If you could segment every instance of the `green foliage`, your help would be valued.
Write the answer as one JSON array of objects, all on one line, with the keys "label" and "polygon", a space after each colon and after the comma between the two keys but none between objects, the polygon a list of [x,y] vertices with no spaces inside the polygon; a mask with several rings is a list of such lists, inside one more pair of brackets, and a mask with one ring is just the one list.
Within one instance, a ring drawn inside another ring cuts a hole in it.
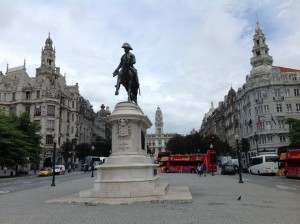
[{"label": "green foliage", "polygon": [[23,165],[31,161],[37,161],[38,157],[42,150],[40,144],[41,136],[36,134],[40,129],[40,127],[30,121],[29,115],[26,112],[19,117],[14,114],[6,114],[0,110],[0,164],[4,164],[10,166],[18,164],[19,165]]},{"label": "green foliage", "polygon": [[66,141],[68,142],[64,142],[61,147],[61,151],[60,152],[65,162],[69,161],[68,160],[69,157],[70,159],[70,155],[73,150],[73,148],[74,146],[75,147],[75,145],[73,146],[72,141],[71,143],[71,141]]},{"label": "green foliage", "polygon": [[95,156],[108,157],[110,155],[111,151],[111,145],[110,141],[104,139],[100,137],[96,137],[95,142],[93,144],[95,148],[93,154],[91,154]]},{"label": "green foliage", "polygon": [[216,150],[218,156],[219,155],[234,154],[233,150],[232,149],[228,144],[227,142],[223,142],[215,135],[211,135],[204,137],[199,134],[200,133],[194,133],[196,134],[186,136],[178,135],[175,136],[168,141],[166,148],[167,151],[171,151],[174,154],[191,154],[198,153],[205,154],[210,147],[210,145],[212,145],[214,150]]},{"label": "green foliage", "polygon": [[78,144],[76,147],[76,157],[77,157],[81,160],[87,156],[91,155],[91,145],[87,143],[80,143],[82,144]]},{"label": "green foliage", "polygon": [[289,125],[290,129],[289,133],[290,145],[292,147],[300,147],[300,120],[298,119],[292,118],[288,118],[285,120],[288,125]]}]

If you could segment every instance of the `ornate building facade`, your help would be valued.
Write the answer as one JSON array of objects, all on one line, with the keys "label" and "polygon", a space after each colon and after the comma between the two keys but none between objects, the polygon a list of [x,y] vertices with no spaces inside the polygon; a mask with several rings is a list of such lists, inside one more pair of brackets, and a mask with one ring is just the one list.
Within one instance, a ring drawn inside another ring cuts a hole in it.
[{"label": "ornate building facade", "polygon": [[150,151],[156,156],[157,156],[159,152],[163,152],[166,150],[166,146],[169,139],[170,139],[176,135],[176,133],[164,133],[163,128],[164,123],[163,122],[163,117],[162,112],[159,106],[158,105],[155,116],[155,133],[153,134],[147,134],[146,137],[146,142],[148,149],[148,151]]},{"label": "ornate building facade", "polygon": [[[289,145],[289,140],[288,136],[289,128],[284,121],[285,118],[300,118],[300,70],[296,69],[281,67],[273,65],[273,60],[269,53],[269,49],[264,34],[258,22],[253,39],[253,46],[252,50],[253,56],[251,60],[252,69],[246,77],[246,82],[240,87],[236,93],[230,90],[227,98],[227,105],[222,102],[219,107],[210,115],[203,120],[200,133],[207,134],[213,133],[217,135],[222,134],[225,130],[225,139],[234,149],[234,137],[237,132],[239,139],[243,138],[248,140],[250,145],[250,149],[247,153],[247,160],[251,157],[256,155],[277,152],[278,147]],[[216,128],[209,128],[217,125],[214,117],[220,117],[224,125],[224,129]],[[232,96],[230,101],[230,94]]]},{"label": "ornate building facade", "polygon": [[[103,123],[96,115],[93,110],[92,105],[79,94],[79,84],[67,85],[65,76],[60,73],[60,68],[56,66],[56,52],[49,34],[41,53],[41,63],[40,67],[36,69],[36,74],[33,78],[28,75],[26,71],[26,62],[21,66],[11,68],[7,65],[6,74],[0,73],[0,108],[8,112],[12,112],[18,115],[24,112],[28,112],[32,121],[38,123],[41,127],[40,133],[42,137],[42,146],[44,150],[42,157],[44,159],[43,163],[51,164],[51,158],[53,149],[54,137],[57,141],[58,159],[57,163],[62,163],[67,161],[62,161],[62,157],[59,157],[60,146],[67,142],[72,142],[75,150],[75,144],[86,143],[91,143],[94,135],[105,137],[105,129]],[[70,156],[73,162],[75,153],[71,152]]]}]

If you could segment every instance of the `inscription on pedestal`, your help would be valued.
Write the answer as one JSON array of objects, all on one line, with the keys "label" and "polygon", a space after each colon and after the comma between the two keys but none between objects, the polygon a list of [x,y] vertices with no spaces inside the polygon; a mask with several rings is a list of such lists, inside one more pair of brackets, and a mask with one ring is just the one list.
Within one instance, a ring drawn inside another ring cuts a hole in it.
[{"label": "inscription on pedestal", "polygon": [[120,141],[119,146],[119,150],[125,151],[130,149],[130,146],[128,141],[126,141],[122,140],[124,141]]}]

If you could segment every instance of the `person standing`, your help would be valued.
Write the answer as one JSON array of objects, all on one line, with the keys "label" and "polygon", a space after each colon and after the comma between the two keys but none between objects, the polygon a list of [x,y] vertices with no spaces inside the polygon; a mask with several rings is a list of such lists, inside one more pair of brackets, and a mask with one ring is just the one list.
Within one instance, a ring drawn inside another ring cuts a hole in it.
[{"label": "person standing", "polygon": [[206,176],[207,168],[205,163],[204,163],[202,169],[203,169],[203,173],[205,177]]},{"label": "person standing", "polygon": [[5,165],[4,169],[4,173],[5,175],[7,171],[7,167]]},{"label": "person standing", "polygon": [[200,162],[197,167],[197,171],[199,176],[201,177],[202,175],[202,165],[200,165]]}]

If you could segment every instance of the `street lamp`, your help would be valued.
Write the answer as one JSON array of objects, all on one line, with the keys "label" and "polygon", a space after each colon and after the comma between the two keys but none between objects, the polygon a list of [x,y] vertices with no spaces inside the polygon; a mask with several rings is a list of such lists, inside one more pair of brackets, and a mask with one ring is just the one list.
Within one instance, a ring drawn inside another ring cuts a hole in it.
[{"label": "street lamp", "polygon": [[239,168],[238,166],[239,178],[239,183],[243,183],[241,171],[241,152],[238,145],[239,137],[239,136],[237,133],[235,136],[236,141],[237,153],[238,158],[238,162]]},{"label": "street lamp", "polygon": [[[210,154],[211,159],[210,157],[210,159],[212,163],[211,165],[212,169],[212,171],[211,175],[214,176],[214,170],[213,172],[214,168],[214,160],[213,155],[215,154]],[[210,149],[213,149],[213,144],[210,144]]]},{"label": "street lamp", "polygon": [[257,157],[259,155],[258,146],[258,142],[257,144],[259,137],[255,131],[254,138],[256,142],[257,152]]},{"label": "street lamp", "polygon": [[92,167],[91,168],[92,172],[91,177],[94,177],[94,161],[93,159],[94,155],[93,157],[94,153],[93,154],[95,147],[93,146],[91,147],[92,151]]},{"label": "street lamp", "polygon": [[54,145],[53,151],[52,166],[52,183],[51,185],[52,187],[57,185],[55,185],[55,168],[56,152],[56,147],[57,139],[54,137],[53,141]]}]

